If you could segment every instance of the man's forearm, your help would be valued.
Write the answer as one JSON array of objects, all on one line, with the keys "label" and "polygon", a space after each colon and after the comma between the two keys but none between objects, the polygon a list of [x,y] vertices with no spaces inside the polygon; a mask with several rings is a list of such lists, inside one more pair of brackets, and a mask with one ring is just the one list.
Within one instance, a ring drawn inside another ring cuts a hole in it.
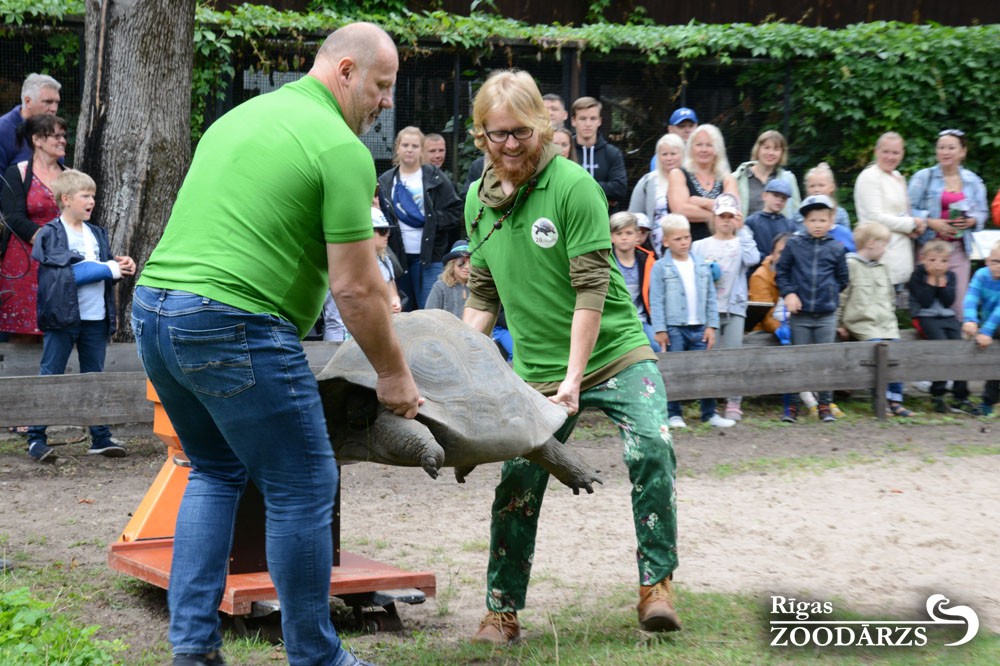
[{"label": "man's forearm", "polygon": [[579,383],[586,373],[586,368],[600,331],[602,312],[589,309],[576,309],[574,313],[571,328],[571,336],[566,379]]},{"label": "man's forearm", "polygon": [[493,312],[472,308],[468,306],[464,308],[462,321],[471,327],[487,335],[491,334],[495,324],[496,316]]},{"label": "man's forearm", "polygon": [[402,351],[392,325],[386,284],[378,268],[370,241],[354,243],[328,245],[328,258],[330,262],[330,288],[345,325],[362,349],[377,373],[382,377],[408,371]]}]

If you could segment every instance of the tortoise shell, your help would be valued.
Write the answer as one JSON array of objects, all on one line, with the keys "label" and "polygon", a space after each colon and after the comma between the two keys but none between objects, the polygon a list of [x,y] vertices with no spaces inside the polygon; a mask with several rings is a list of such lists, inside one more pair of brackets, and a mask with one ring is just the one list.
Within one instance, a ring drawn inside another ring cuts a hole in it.
[{"label": "tortoise shell", "polygon": [[[564,409],[552,403],[517,376],[501,356],[493,340],[465,324],[450,312],[432,309],[392,315],[393,324],[418,389],[425,400],[416,418],[434,432],[436,437],[484,446],[494,452],[515,457],[544,444],[568,417]],[[376,385],[376,372],[354,339],[343,343],[318,377],[326,406],[333,395],[339,401],[361,387],[373,392]]]}]

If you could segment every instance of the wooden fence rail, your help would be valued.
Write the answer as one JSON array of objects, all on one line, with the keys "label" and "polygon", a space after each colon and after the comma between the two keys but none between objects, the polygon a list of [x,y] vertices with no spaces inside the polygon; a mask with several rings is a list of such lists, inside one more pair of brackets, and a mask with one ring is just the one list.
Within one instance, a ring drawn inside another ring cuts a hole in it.
[{"label": "wooden fence rail", "polygon": [[[669,398],[681,400],[726,395],[761,395],[812,390],[849,390],[877,387],[876,397],[884,396],[885,385],[891,381],[1000,379],[1000,344],[980,350],[970,341],[900,341],[896,342],[858,342],[790,347],[747,347],[736,350],[660,354],[658,365],[666,382]],[[110,344],[104,373],[37,377],[40,347],[0,343],[0,427],[26,424],[81,425],[139,423],[152,422],[153,408],[145,397],[145,378],[132,343]],[[337,349],[337,343],[309,342],[304,344],[312,370],[319,372]],[[77,372],[74,359],[67,372]]]}]

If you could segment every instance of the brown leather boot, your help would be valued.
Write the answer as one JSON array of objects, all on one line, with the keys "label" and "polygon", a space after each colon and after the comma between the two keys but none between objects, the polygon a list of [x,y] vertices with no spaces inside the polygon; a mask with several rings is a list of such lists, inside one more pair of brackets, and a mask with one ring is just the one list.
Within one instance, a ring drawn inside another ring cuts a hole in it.
[{"label": "brown leather boot", "polygon": [[640,586],[640,599],[637,607],[640,626],[643,630],[661,632],[676,631],[681,630],[681,623],[678,615],[674,607],[674,595],[670,579],[666,578],[651,586]]},{"label": "brown leather boot", "polygon": [[520,639],[520,628],[516,612],[503,612],[489,611],[483,620],[476,634],[472,637],[472,642],[489,643],[496,645],[504,645],[516,642]]}]

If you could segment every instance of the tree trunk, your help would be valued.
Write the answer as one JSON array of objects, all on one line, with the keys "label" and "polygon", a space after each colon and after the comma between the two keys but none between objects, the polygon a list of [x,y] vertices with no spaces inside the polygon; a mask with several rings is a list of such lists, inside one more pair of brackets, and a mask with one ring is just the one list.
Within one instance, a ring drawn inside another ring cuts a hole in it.
[{"label": "tree trunk", "polygon": [[[86,0],[85,37],[85,76],[74,163],[75,167],[91,175],[97,183],[97,202],[93,221],[107,229],[113,254],[132,256],[140,271],[161,236],[190,160],[190,102],[192,77],[195,0]],[[117,293],[118,340],[131,340],[130,309],[136,276],[122,278]]]}]

